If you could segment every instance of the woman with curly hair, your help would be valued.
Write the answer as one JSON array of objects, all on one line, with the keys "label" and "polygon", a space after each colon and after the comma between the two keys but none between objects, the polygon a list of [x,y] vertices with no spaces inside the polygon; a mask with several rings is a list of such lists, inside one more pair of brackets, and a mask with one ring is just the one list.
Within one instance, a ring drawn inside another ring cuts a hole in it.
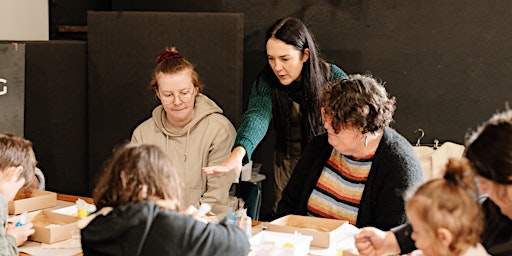
[{"label": "woman with curly hair", "polygon": [[393,227],[406,221],[403,192],[423,182],[423,178],[420,163],[409,142],[388,125],[392,122],[395,108],[395,97],[389,97],[383,85],[369,75],[354,74],[330,84],[324,88],[321,99],[322,115],[327,132],[312,139],[304,151],[283,194],[275,218],[289,214],[310,215],[320,217],[346,220],[358,227],[372,225],[385,229]]},{"label": "woman with curly hair", "polygon": [[246,255],[249,251],[249,241],[244,231],[234,225],[227,223],[225,218],[218,223],[206,223],[204,216],[199,216],[197,211],[183,211],[182,202],[184,194],[180,177],[168,156],[157,146],[153,145],[132,143],[124,145],[116,150],[106,167],[93,193],[94,202],[99,210],[88,218],[89,223],[81,232],[81,242],[84,255],[218,255]]}]

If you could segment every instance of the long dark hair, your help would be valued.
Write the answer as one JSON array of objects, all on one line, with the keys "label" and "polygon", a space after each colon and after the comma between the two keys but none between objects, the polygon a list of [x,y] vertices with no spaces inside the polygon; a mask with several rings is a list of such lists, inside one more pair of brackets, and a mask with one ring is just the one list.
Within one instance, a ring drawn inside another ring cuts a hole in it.
[{"label": "long dark hair", "polygon": [[[320,55],[318,47],[313,36],[309,31],[303,22],[298,19],[290,17],[286,17],[276,21],[267,31],[265,39],[265,43],[271,38],[275,38],[293,46],[304,54],[305,49],[309,49],[309,58],[304,64],[301,74],[302,89],[300,107],[302,132],[308,136],[302,136],[302,143],[304,144],[315,135],[324,131],[323,123],[321,118],[320,109],[320,99],[321,89],[326,83],[330,71],[326,62]],[[289,118],[291,111],[292,101],[289,95],[290,87],[281,85],[267,61],[265,69],[260,75],[264,75],[268,80],[272,89],[273,121],[276,129],[277,147],[281,152],[286,152],[286,142],[289,137]]]},{"label": "long dark hair", "polygon": [[512,184],[512,180],[508,179],[512,174],[512,109],[507,109],[504,111],[493,115],[489,120],[484,123],[474,132],[467,135],[465,156],[469,159],[478,175],[485,177],[499,184]]}]

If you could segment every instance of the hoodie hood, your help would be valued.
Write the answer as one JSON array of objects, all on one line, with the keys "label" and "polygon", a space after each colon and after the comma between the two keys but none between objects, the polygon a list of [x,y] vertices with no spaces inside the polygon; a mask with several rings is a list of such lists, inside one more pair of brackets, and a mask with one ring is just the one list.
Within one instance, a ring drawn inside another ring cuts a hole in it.
[{"label": "hoodie hood", "polygon": [[212,206],[212,212],[216,214],[226,213],[228,205],[227,198],[228,192],[235,175],[234,171],[226,174],[220,174],[208,176],[201,171],[202,167],[220,164],[231,152],[236,132],[231,122],[223,114],[219,106],[202,93],[196,97],[194,108],[194,118],[182,129],[173,132],[165,125],[165,111],[161,105],[154,109],[151,117],[139,125],[134,131],[132,137],[132,142],[153,144],[160,147],[171,159],[182,180],[184,192],[183,205],[193,205],[199,208],[199,203],[207,202]]},{"label": "hoodie hood", "polygon": [[105,216],[101,215],[96,216],[82,231],[82,243],[90,248],[95,248],[96,251],[112,255],[119,253],[121,243],[123,248],[129,248],[134,253],[142,249],[145,239],[154,218],[157,214],[160,208],[151,201],[143,201],[135,204],[119,206]]},{"label": "hoodie hood", "polygon": [[116,240],[129,230],[142,225],[143,227],[147,223],[149,218],[153,218],[153,214],[157,206],[151,201],[145,201],[135,204],[119,206],[105,216],[99,215],[93,220],[89,224],[86,229],[83,230],[84,235],[87,234],[88,240],[91,242],[99,242],[111,240]]},{"label": "hoodie hood", "polygon": [[198,95],[195,99],[194,112],[194,116],[192,120],[184,127],[180,130],[176,131],[172,131],[168,129],[165,125],[166,113],[162,105],[155,108],[152,113],[152,118],[155,124],[155,129],[157,129],[164,134],[167,139],[165,147],[165,151],[169,151],[169,137],[185,137],[185,149],[183,157],[185,162],[187,161],[189,154],[189,137],[191,132],[198,124],[201,120],[214,113],[222,114],[222,110],[215,102],[211,100],[206,96],[202,94],[198,94]]}]

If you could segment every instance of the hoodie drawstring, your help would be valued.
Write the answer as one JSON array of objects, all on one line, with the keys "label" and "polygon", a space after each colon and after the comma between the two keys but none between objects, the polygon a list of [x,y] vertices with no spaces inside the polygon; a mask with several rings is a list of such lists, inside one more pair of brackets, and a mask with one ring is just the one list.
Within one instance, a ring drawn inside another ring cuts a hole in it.
[{"label": "hoodie drawstring", "polygon": [[187,130],[186,145],[184,157],[184,162],[186,162],[188,157],[188,143],[190,131],[190,127],[188,127]]}]

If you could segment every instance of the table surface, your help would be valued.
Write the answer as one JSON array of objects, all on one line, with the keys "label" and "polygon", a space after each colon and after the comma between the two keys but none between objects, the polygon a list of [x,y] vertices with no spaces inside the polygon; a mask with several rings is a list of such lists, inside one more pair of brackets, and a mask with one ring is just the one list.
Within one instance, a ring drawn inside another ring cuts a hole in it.
[{"label": "table surface", "polygon": [[[92,198],[78,196],[63,194],[57,194],[57,200],[63,202],[73,203],[77,201],[79,199],[81,199],[85,201],[90,204],[94,203],[93,202]],[[253,235],[256,234],[262,230],[261,226],[262,222],[257,220],[252,220],[253,234]],[[358,256],[355,254],[351,253],[347,251],[344,251],[343,254],[345,256]],[[24,256],[29,256],[31,255],[26,253],[22,252],[21,251],[19,255]],[[66,205],[57,206],[56,208],[68,206],[73,204],[64,204]],[[79,254],[75,254],[72,256],[83,256],[83,253],[77,253]]]}]

